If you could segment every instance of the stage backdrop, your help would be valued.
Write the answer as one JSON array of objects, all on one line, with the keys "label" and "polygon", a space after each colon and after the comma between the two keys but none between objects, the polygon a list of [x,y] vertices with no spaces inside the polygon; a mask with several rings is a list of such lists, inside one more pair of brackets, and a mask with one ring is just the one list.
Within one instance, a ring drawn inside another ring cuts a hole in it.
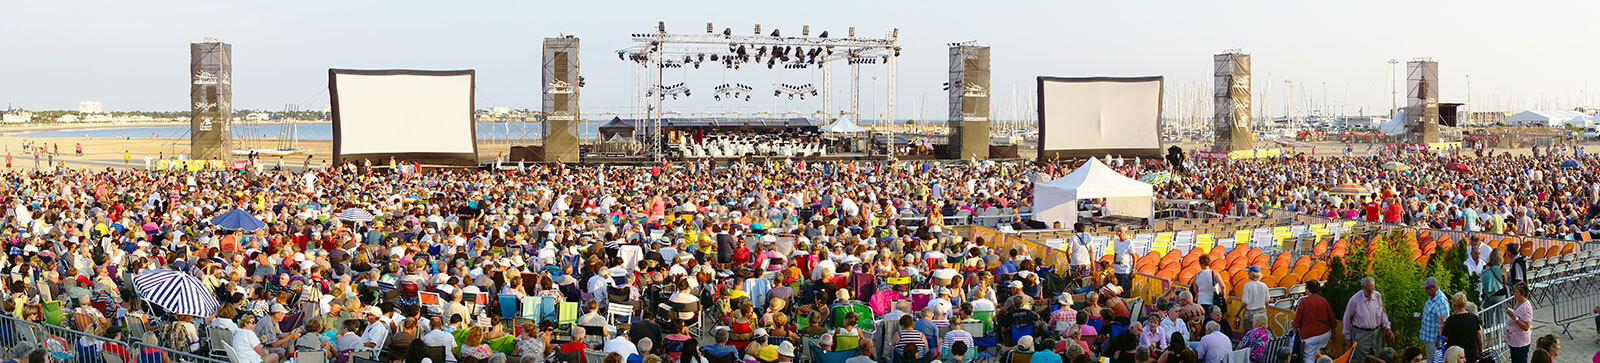
[{"label": "stage backdrop", "polygon": [[1110,155],[1159,157],[1163,151],[1160,139],[1163,80],[1162,76],[1140,77],[1103,77],[1069,78],[1040,76],[1038,80],[1038,130],[1039,134],[1038,159],[1045,160],[1059,157],[1077,157]]},{"label": "stage backdrop", "polygon": [[398,161],[435,165],[473,166],[478,164],[474,115],[475,74],[473,70],[432,71],[422,70],[363,70],[329,69],[329,81],[332,115],[334,162],[369,160],[375,165],[386,165],[391,157]]}]

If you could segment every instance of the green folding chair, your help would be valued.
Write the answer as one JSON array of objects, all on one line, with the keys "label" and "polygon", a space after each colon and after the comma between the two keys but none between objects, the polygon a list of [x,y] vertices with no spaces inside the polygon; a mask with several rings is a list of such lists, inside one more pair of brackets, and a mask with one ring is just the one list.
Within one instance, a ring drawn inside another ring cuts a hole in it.
[{"label": "green folding chair", "polygon": [[993,330],[994,311],[974,311],[972,318],[981,321],[983,325],[983,330],[982,334],[986,336],[992,332]]},{"label": "green folding chair", "polygon": [[61,327],[65,327],[62,323],[63,315],[62,302],[58,300],[59,301],[48,301],[43,304],[43,313],[46,324]]},{"label": "green folding chair", "polygon": [[858,317],[858,322],[857,326],[862,329],[867,329],[869,330],[873,328],[873,322],[878,319],[875,314],[869,306],[865,304],[857,302],[852,305],[853,308]]}]

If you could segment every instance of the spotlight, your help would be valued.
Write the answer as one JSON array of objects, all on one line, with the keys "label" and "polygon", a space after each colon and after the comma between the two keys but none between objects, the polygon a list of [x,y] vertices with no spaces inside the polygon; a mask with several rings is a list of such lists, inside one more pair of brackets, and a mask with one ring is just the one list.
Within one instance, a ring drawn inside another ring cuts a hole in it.
[{"label": "spotlight", "polygon": [[726,37],[730,37],[731,35],[731,28],[725,28],[724,32],[723,30],[723,35]]},{"label": "spotlight", "polygon": [[780,35],[780,33],[778,29],[774,29],[770,35],[770,36],[775,37],[779,37]]},{"label": "spotlight", "polygon": [[819,34],[819,38],[828,38],[828,32],[826,31],[824,31]]},{"label": "spotlight", "polygon": [[617,52],[617,54],[619,58],[619,60],[625,60],[623,52]]},{"label": "spotlight", "polygon": [[712,61],[718,61],[719,58],[717,54],[713,54],[708,58]]}]

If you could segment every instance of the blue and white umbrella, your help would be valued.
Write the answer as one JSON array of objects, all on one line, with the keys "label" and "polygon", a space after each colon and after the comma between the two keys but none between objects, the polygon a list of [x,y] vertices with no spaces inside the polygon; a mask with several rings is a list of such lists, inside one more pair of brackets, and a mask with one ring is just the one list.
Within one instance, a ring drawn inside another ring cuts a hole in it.
[{"label": "blue and white umbrella", "polygon": [[158,269],[141,273],[133,278],[134,289],[144,300],[161,307],[172,314],[202,317],[207,317],[213,314],[220,308],[220,304],[210,290],[205,287],[198,278],[188,274],[170,270]]},{"label": "blue and white umbrella", "polygon": [[219,228],[231,230],[243,230],[252,231],[264,228],[266,224],[248,212],[242,209],[233,209],[217,217],[211,219],[210,222]]},{"label": "blue and white umbrella", "polygon": [[362,208],[347,208],[338,213],[338,219],[346,221],[361,222],[368,222],[374,220],[374,215]]}]

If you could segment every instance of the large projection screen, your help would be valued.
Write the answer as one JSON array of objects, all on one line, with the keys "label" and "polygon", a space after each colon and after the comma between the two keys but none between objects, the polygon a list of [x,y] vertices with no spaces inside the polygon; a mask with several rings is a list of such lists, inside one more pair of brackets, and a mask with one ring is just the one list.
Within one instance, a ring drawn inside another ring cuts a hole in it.
[{"label": "large projection screen", "polygon": [[434,71],[420,70],[363,70],[329,69],[329,80],[332,116],[334,161],[335,165],[348,161],[371,160],[373,165],[387,165],[390,157],[397,161],[442,166],[476,166],[478,162],[474,116],[475,72],[471,70]]},{"label": "large projection screen", "polygon": [[1159,76],[1143,77],[1097,77],[1073,78],[1040,76],[1038,80],[1038,159],[1045,160],[1061,157],[1080,157],[1108,155],[1159,157],[1162,152],[1159,132],[1162,112],[1163,78]]}]

